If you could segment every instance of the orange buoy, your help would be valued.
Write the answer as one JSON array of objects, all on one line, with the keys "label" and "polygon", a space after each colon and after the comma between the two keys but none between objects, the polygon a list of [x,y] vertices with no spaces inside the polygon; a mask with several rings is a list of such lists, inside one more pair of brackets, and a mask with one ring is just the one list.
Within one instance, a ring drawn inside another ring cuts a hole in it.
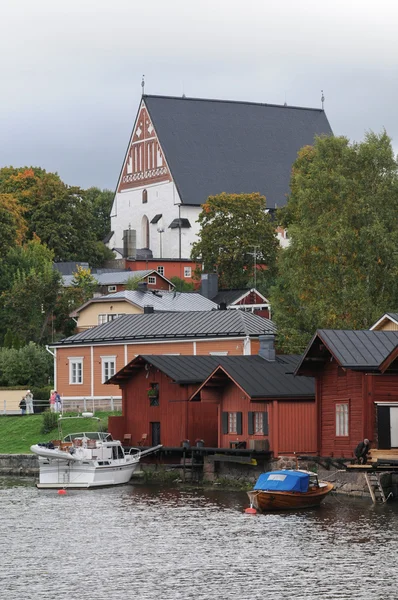
[{"label": "orange buoy", "polygon": [[246,515],[247,514],[257,514],[257,512],[255,508],[251,507],[247,508],[245,510]]},{"label": "orange buoy", "polygon": [[66,495],[66,493],[67,493],[65,489],[61,489],[59,490],[58,491],[58,495]]}]

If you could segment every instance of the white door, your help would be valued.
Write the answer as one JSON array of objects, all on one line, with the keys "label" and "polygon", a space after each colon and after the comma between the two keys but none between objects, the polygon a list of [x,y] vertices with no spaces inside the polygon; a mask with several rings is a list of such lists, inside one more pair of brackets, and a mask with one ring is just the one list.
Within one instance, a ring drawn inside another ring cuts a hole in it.
[{"label": "white door", "polygon": [[391,443],[391,447],[394,448],[398,448],[398,407],[390,407],[390,425]]}]

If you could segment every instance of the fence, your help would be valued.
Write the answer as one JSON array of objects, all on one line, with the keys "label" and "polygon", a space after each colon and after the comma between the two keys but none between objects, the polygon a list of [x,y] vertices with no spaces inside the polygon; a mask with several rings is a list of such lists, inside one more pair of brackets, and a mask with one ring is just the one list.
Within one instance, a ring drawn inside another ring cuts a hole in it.
[{"label": "fence", "polygon": [[[92,412],[101,411],[121,411],[122,407],[122,402],[120,398],[113,398],[112,396],[108,398],[96,398],[62,399],[62,406],[61,411],[62,413],[74,411],[80,412],[84,412],[88,411]],[[2,407],[0,404],[0,414],[7,415],[21,415],[21,410],[19,407],[19,402],[23,394],[18,391],[18,398],[8,398],[3,400]],[[42,413],[43,412],[50,407],[49,400],[45,400],[33,399],[33,406],[34,414]]]}]

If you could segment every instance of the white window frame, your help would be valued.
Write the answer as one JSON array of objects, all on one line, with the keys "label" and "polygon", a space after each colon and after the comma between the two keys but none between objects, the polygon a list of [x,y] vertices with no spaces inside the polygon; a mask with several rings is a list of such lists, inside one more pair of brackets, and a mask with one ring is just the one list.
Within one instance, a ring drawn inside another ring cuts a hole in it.
[{"label": "white window frame", "polygon": [[83,357],[71,357],[67,360],[69,360],[69,385],[83,385]]},{"label": "white window frame", "polygon": [[156,284],[156,276],[148,276],[148,284]]},{"label": "white window frame", "polygon": [[212,351],[214,352],[209,352],[209,355],[212,356],[228,356],[228,351]]},{"label": "white window frame", "polygon": [[106,381],[116,373],[116,356],[101,356],[101,380],[103,384]]},{"label": "white window frame", "polygon": [[335,404],[335,422],[336,424],[335,429],[335,433],[336,437],[349,437],[349,401],[340,401]]},{"label": "white window frame", "polygon": [[254,435],[264,435],[264,426],[263,413],[261,412],[254,412],[253,417],[253,429]]},{"label": "white window frame", "polygon": [[191,278],[192,276],[192,268],[189,266],[185,266],[184,269],[184,278]]},{"label": "white window frame", "polygon": [[118,318],[125,315],[127,313],[100,313],[98,316],[98,325],[100,325],[113,321]]},{"label": "white window frame", "polygon": [[109,285],[107,288],[109,293],[116,292],[117,290],[117,286],[115,285]]},{"label": "white window frame", "polygon": [[161,266],[161,265],[157,267],[157,271],[160,275],[164,276],[164,266]]},{"label": "white window frame", "polygon": [[228,433],[235,434],[237,434],[237,412],[228,412]]}]

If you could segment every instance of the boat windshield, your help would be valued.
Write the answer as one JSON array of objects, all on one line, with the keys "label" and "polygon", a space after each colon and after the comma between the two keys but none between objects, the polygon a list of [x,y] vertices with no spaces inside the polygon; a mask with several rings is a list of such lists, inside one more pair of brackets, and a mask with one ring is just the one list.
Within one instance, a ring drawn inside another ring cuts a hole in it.
[{"label": "boat windshield", "polygon": [[113,441],[112,435],[106,432],[80,432],[74,433],[68,435],[64,437],[63,442],[71,442],[75,439],[84,437],[88,439],[98,440],[105,441]]}]

